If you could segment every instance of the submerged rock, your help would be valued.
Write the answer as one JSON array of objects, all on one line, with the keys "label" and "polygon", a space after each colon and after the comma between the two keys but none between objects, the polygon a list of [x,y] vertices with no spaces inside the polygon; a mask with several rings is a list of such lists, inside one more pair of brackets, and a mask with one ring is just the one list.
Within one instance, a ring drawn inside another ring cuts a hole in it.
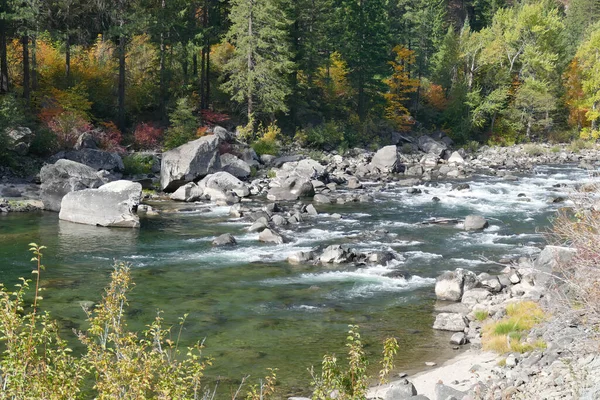
[{"label": "submerged rock", "polygon": [[136,213],[136,209],[141,200],[142,188],[140,184],[128,181],[121,180],[105,184],[97,189],[86,189],[66,194],[62,200],[59,219],[82,224],[110,227],[136,228],[140,226],[139,218]]},{"label": "submerged rock", "polygon": [[450,331],[457,332],[463,332],[468,325],[468,321],[464,315],[457,313],[441,313],[436,316],[435,321],[433,325],[433,329]]}]

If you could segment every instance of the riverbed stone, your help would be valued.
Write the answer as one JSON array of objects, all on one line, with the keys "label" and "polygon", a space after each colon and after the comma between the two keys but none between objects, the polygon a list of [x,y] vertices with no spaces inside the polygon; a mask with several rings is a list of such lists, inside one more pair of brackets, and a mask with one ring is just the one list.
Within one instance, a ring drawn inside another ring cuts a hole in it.
[{"label": "riverbed stone", "polygon": [[141,200],[142,186],[138,183],[122,180],[108,183],[96,189],[88,189],[67,193],[62,200],[59,219],[82,224],[111,227],[136,228],[140,226],[139,219],[135,211]]},{"label": "riverbed stone", "polygon": [[331,245],[326,248],[323,252],[319,258],[320,262],[325,264],[332,263],[337,264],[349,262],[353,259],[353,254],[346,248],[340,245]]},{"label": "riverbed stone", "polygon": [[462,332],[468,326],[468,322],[465,316],[461,314],[457,313],[441,313],[436,316],[435,321],[433,325],[433,329],[450,331],[457,332]]},{"label": "riverbed stone", "polygon": [[40,172],[41,188],[40,196],[46,210],[58,212],[60,211],[62,199],[67,193],[90,188],[97,188],[106,183],[100,176],[97,171],[90,167],[80,163],[64,159],[60,159],[53,164],[43,166]]},{"label": "riverbed stone", "polygon": [[390,145],[382,148],[376,152],[372,160],[370,165],[375,168],[381,173],[389,173],[396,172],[399,165],[399,159],[397,151],[397,147],[394,145]]},{"label": "riverbed stone", "polygon": [[208,135],[187,143],[169,151],[163,153],[161,165],[161,189],[168,192],[172,192],[182,185],[191,181],[195,181],[204,177],[207,175],[218,171],[221,167],[219,152],[219,147],[220,139],[215,135]]},{"label": "riverbed stone", "polygon": [[190,182],[180,187],[173,193],[170,196],[171,199],[176,201],[193,202],[201,199],[204,193],[203,189],[199,187],[196,183]]},{"label": "riverbed stone", "polygon": [[314,260],[314,252],[310,251],[299,251],[288,256],[287,261],[291,264],[300,264],[307,263],[313,260]]},{"label": "riverbed stone", "polygon": [[464,225],[464,230],[469,231],[479,231],[483,230],[489,226],[489,222],[483,217],[478,215],[470,215],[465,218]]},{"label": "riverbed stone", "polygon": [[212,246],[217,247],[229,246],[233,246],[237,244],[237,240],[230,233],[226,233],[219,236],[212,241]]},{"label": "riverbed stone", "polygon": [[285,243],[285,240],[283,236],[277,232],[268,228],[259,233],[259,241],[266,243],[275,244],[281,244]]},{"label": "riverbed stone", "polygon": [[456,345],[463,345],[467,343],[467,338],[464,332],[455,332],[457,333],[453,334],[450,340],[450,343]]}]

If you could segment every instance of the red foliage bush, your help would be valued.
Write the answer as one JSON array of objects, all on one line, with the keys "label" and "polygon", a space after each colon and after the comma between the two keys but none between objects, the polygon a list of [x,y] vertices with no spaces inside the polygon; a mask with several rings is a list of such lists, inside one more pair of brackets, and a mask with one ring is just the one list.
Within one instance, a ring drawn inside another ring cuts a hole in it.
[{"label": "red foliage bush", "polygon": [[208,125],[217,125],[222,124],[230,120],[229,115],[223,113],[219,113],[211,110],[201,110],[201,115],[202,121]]},{"label": "red foliage bush", "polygon": [[120,153],[124,153],[125,151],[124,147],[121,145],[122,139],[122,134],[121,132],[112,121],[101,123],[102,127],[99,129],[94,130],[93,134],[97,142],[99,147],[104,150],[114,152]]},{"label": "red foliage bush", "polygon": [[69,111],[65,111],[49,119],[46,123],[48,127],[56,136],[58,146],[63,149],[72,149],[75,145],[80,135],[92,129],[91,124],[78,113]]},{"label": "red foliage bush", "polygon": [[136,146],[141,149],[152,149],[157,148],[160,144],[163,138],[164,130],[153,125],[145,123],[137,124],[134,134],[134,141]]}]

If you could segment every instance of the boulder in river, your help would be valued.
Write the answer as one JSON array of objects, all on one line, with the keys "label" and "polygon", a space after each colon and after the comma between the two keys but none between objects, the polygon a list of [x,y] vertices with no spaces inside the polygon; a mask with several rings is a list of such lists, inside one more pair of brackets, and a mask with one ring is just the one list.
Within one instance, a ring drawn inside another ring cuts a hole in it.
[{"label": "boulder in river", "polygon": [[161,189],[167,191],[171,192],[186,183],[200,179],[209,174],[218,171],[221,167],[219,152],[219,147],[220,139],[215,135],[208,135],[187,143],[169,151],[163,153],[161,165]]},{"label": "boulder in river", "polygon": [[453,152],[447,161],[450,164],[463,164],[466,162],[465,161],[458,151],[454,151],[456,152]]},{"label": "boulder in river", "polygon": [[282,244],[286,242],[283,236],[276,232],[272,230],[267,228],[262,231],[259,235],[259,241],[266,243],[278,244]]},{"label": "boulder in river", "polygon": [[399,164],[399,159],[397,151],[397,147],[394,145],[390,145],[382,148],[376,152],[371,161],[371,167],[375,168],[381,173],[389,173],[396,172],[398,168]]},{"label": "boulder in river", "polygon": [[331,245],[326,248],[319,258],[320,262],[325,264],[329,263],[333,263],[337,264],[349,262],[354,258],[354,254],[346,248],[340,245]]},{"label": "boulder in river", "polygon": [[465,218],[464,225],[464,230],[469,231],[479,231],[483,230],[489,226],[488,221],[484,217],[476,215],[470,215]]},{"label": "boulder in river", "polygon": [[80,163],[64,159],[60,159],[53,164],[43,166],[40,172],[41,186],[41,191],[40,196],[46,210],[59,212],[61,208],[61,203],[63,198],[67,193],[89,188],[98,188],[106,182],[100,176],[97,171],[90,167]]},{"label": "boulder in river", "polygon": [[237,242],[233,235],[227,233],[219,236],[215,238],[212,242],[212,246],[216,247],[229,246],[233,246],[237,244]]},{"label": "boulder in river", "polygon": [[313,186],[310,179],[303,177],[290,177],[281,182],[280,181],[280,186],[271,188],[267,194],[267,198],[272,201],[292,201],[297,200],[302,197],[311,197],[315,194]]},{"label": "boulder in river", "polygon": [[128,181],[121,180],[108,183],[96,189],[88,189],[67,193],[62,200],[59,219],[82,224],[110,227],[136,228],[140,226],[139,218],[136,213],[136,209],[141,200],[142,188],[141,184]]},{"label": "boulder in river", "polygon": [[436,296],[438,300],[451,301],[460,301],[464,291],[475,287],[477,281],[476,276],[472,271],[469,271],[459,268],[454,271],[448,271],[438,277],[436,282],[435,289]]},{"label": "boulder in river", "polygon": [[199,187],[196,183],[190,182],[180,187],[173,193],[169,196],[172,200],[189,202],[193,202],[199,200],[203,195],[203,189]]}]

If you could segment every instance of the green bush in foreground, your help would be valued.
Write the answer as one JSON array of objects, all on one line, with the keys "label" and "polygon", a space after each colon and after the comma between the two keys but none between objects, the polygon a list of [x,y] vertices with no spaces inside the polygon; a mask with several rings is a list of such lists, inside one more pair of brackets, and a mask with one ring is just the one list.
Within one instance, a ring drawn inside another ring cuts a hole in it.
[{"label": "green bush in foreground", "polygon": [[[0,361],[0,399],[35,399],[56,400],[85,398],[106,399],[198,399],[211,392],[200,385],[204,370],[213,361],[202,356],[203,343],[198,342],[192,346],[181,348],[179,341],[185,318],[181,318],[175,335],[163,325],[163,320],[159,313],[145,331],[140,334],[129,331],[125,317],[125,310],[128,304],[127,296],[132,284],[129,266],[121,263],[116,265],[111,275],[111,280],[100,303],[86,312],[89,328],[86,332],[77,331],[77,337],[85,347],[84,353],[77,357],[60,336],[58,324],[48,314],[39,312],[38,305],[41,300],[40,273],[44,268],[41,262],[43,247],[32,243],[31,247],[37,267],[32,271],[36,275],[33,302],[30,308],[26,300],[31,288],[31,281],[23,279],[12,292],[0,284],[0,346],[3,351]],[[274,391],[276,376],[272,369],[269,376],[259,385],[250,387],[246,397],[250,400],[266,399]]]}]

